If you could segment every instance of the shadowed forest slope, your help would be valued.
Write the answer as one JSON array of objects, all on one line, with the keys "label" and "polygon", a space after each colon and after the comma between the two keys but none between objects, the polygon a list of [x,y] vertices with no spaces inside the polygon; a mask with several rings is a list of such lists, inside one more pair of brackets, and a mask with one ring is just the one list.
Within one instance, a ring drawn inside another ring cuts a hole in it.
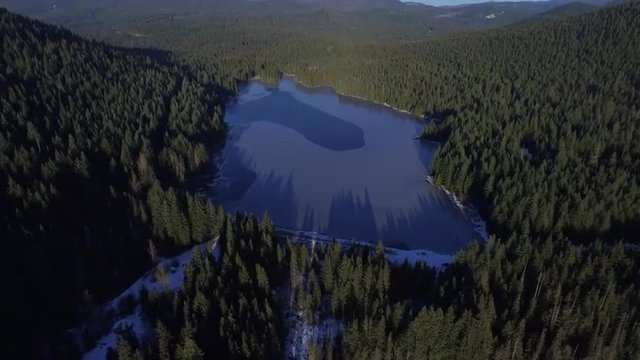
[{"label": "shadowed forest slope", "polygon": [[[158,51],[122,49],[83,39],[64,30],[0,10],[0,189],[0,236],[3,240],[2,264],[16,276],[7,277],[4,290],[11,294],[9,324],[20,323],[11,334],[11,340],[37,337],[70,325],[86,313],[94,301],[102,301],[150,265],[147,250],[151,245],[161,252],[205,240],[208,229],[192,225],[212,210],[200,200],[178,194],[188,176],[209,164],[209,153],[224,129],[219,88],[166,53]],[[188,201],[190,209],[188,215],[177,208]],[[163,213],[164,219],[157,216],[151,221],[150,212]]]}]

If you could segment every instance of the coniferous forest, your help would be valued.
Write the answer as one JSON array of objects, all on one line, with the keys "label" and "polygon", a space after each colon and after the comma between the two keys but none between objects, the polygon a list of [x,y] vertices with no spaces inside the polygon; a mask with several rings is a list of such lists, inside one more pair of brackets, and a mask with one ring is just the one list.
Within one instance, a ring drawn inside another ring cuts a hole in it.
[{"label": "coniferous forest", "polygon": [[210,207],[196,196],[188,196],[183,190],[187,177],[209,164],[209,153],[224,131],[218,86],[165,53],[117,48],[79,38],[69,32],[2,11],[0,20],[2,43],[0,83],[2,87],[0,127],[2,183],[2,236],[4,240],[3,263],[9,273],[7,291],[12,295],[6,309],[16,326],[9,343],[48,332],[49,328],[70,327],[80,316],[84,307],[95,301],[103,301],[132,280],[134,275],[148,268],[150,264],[147,248],[170,249],[200,241],[208,236]]},{"label": "coniferous forest", "polygon": [[[78,33],[0,9],[0,237],[5,245],[2,253],[5,326],[10,330],[1,344],[0,357],[8,359],[46,358],[77,359],[98,346],[117,318],[135,312],[146,325],[144,337],[131,328],[118,330],[116,347],[105,352],[108,359],[265,359],[286,358],[331,359],[636,359],[640,357],[640,261],[638,250],[640,223],[640,57],[640,3],[635,1],[576,14],[557,13],[490,26],[438,21],[424,37],[424,25],[416,16],[398,25],[385,14],[399,4],[370,8],[288,9],[273,5],[261,15],[254,4],[246,7],[226,5],[195,13],[133,7],[120,18],[114,10],[93,13],[91,22],[69,13],[62,22]],[[211,158],[225,140],[224,105],[238,90],[240,82],[256,76],[275,81],[283,73],[294,73],[304,84],[329,84],[338,90],[406,109],[425,120],[423,138],[442,142],[430,170],[435,181],[478,207],[492,234],[487,242],[471,244],[442,269],[421,263],[390,264],[382,243],[367,246],[284,236],[266,214],[230,214],[198,192],[200,179],[216,173]],[[180,271],[181,286],[172,286],[178,264],[166,260],[189,250],[189,259]],[[111,301],[141,277],[148,276],[155,284]],[[326,330],[300,344],[297,336],[312,327]]]}]

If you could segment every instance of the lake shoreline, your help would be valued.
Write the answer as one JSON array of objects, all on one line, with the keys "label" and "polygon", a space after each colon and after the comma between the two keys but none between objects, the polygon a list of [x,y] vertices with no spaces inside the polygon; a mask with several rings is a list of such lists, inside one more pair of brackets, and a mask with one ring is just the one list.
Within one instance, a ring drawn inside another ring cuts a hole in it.
[{"label": "lake shoreline", "polygon": [[[488,237],[486,229],[486,222],[483,221],[473,204],[464,204],[453,194],[444,187],[440,186],[432,186],[435,184],[424,184],[424,175],[417,175],[418,170],[421,174],[428,172],[430,160],[421,160],[415,164],[410,161],[399,161],[396,159],[390,163],[388,169],[397,169],[396,178],[402,174],[411,175],[407,178],[403,176],[402,185],[398,189],[399,198],[406,199],[401,202],[401,206],[408,204],[414,206],[413,211],[417,214],[412,216],[420,215],[420,220],[413,220],[402,213],[398,216],[399,222],[405,221],[405,223],[392,224],[390,232],[385,237],[392,238],[397,237],[404,231],[402,236],[412,238],[417,241],[423,241],[423,238],[433,238],[433,242],[441,245],[445,252],[449,251],[448,247],[455,248],[464,247],[460,242],[473,241],[486,241]],[[311,95],[326,96],[334,98],[341,98],[342,100],[335,102],[335,106],[343,106],[346,104],[352,103],[360,107],[366,107],[368,104],[373,112],[386,113],[392,120],[395,116],[399,119],[404,118],[407,122],[411,119],[415,125],[420,124],[419,119],[413,116],[409,118],[406,114],[412,115],[407,111],[403,111],[386,104],[373,101],[357,96],[347,95],[338,91],[331,86],[323,85],[309,86],[296,78],[295,74],[280,73],[278,80],[267,80],[260,76],[255,76],[241,84],[240,86],[255,87],[256,91],[243,91],[239,93],[237,99],[239,108],[249,106],[264,106],[263,102],[254,103],[254,105],[249,105],[251,102],[242,102],[245,96],[250,100],[255,94],[260,95],[255,99],[261,99],[268,95],[273,95],[273,99],[281,101],[283,100],[277,96],[279,89],[282,84],[286,84],[286,91],[291,92],[299,91],[307,93]],[[347,211],[353,207],[349,202],[350,200],[343,195],[344,199],[335,195],[340,193],[334,191],[334,197],[338,199],[333,201],[338,201],[347,202],[343,208],[337,209],[331,208],[331,212],[327,215],[325,210],[329,205],[336,206],[332,203],[328,205],[319,201],[315,201],[323,207],[318,213],[327,218],[326,219],[321,217],[308,219],[303,219],[312,225],[305,226],[305,225],[288,221],[292,217],[283,210],[274,210],[276,223],[281,227],[287,228],[291,231],[294,230],[306,232],[309,230],[323,231],[324,233],[316,233],[315,236],[329,236],[338,230],[329,231],[325,228],[314,228],[315,219],[320,224],[327,221],[332,215],[335,227],[342,224],[336,221],[336,217],[341,213]],[[386,129],[383,137],[378,136],[376,145],[371,149],[380,149],[387,148],[392,144],[396,144],[395,149],[403,149],[407,148],[411,155],[415,151],[428,151],[435,152],[435,146],[439,146],[440,142],[435,142],[427,141],[424,150],[421,144],[411,145],[412,139],[423,140],[420,136],[416,136],[414,126],[405,125],[413,129],[410,131],[397,131],[402,128],[392,124],[388,124],[393,127]],[[386,197],[382,197],[374,205],[368,204],[371,209],[363,209],[356,208],[351,211],[362,217],[360,226],[363,234],[368,234],[367,232],[372,223],[376,232],[380,224],[384,224],[388,220],[381,211],[380,201],[387,206],[391,201]],[[239,209],[260,213],[266,210],[255,204],[259,204],[261,200],[254,199],[257,195],[254,194],[253,197],[239,198],[234,201],[242,205]],[[266,131],[264,128],[257,138],[258,140],[251,140],[263,148],[252,156],[261,158],[258,154],[270,153],[278,149],[281,150],[287,147],[283,145],[274,147],[276,143],[271,143],[268,148],[264,148],[264,141]],[[284,109],[284,114],[279,114],[289,121],[287,127],[296,131],[301,130],[291,126],[290,115],[292,109],[287,103],[277,103],[278,105],[273,109]],[[355,116],[356,122],[364,120],[366,125],[376,118],[370,114]],[[430,199],[430,197],[424,194],[428,189],[439,200],[438,204],[424,200],[421,202],[415,198],[423,199]],[[451,209],[450,215],[443,215],[439,212],[440,207]],[[418,223],[412,223],[411,231],[407,232],[402,226],[407,226],[412,221],[418,221]],[[347,171],[348,179],[362,177],[362,172],[358,175],[354,175]],[[258,183],[259,186],[268,187],[272,183],[263,179],[262,183]],[[311,169],[306,169],[303,173],[313,173],[319,171],[315,168]],[[253,108],[253,112],[249,112],[250,117],[254,117],[263,110],[257,112]],[[322,117],[312,116],[310,122],[312,124]],[[390,181],[390,185],[397,185],[398,181],[386,179],[383,181]],[[355,184],[351,184],[349,188],[357,188],[361,184],[356,181]],[[324,87],[328,88],[325,90],[311,91],[310,88],[322,88]],[[359,165],[369,162],[364,158],[359,160]],[[302,195],[314,193],[317,189],[312,192],[306,191],[302,191]],[[363,165],[360,171],[369,171],[367,167]],[[321,129],[316,131],[311,132],[314,134],[322,134]],[[407,168],[416,170],[410,170],[411,174],[404,172]],[[441,221],[434,221],[438,216],[442,216]],[[277,194],[277,189],[270,191],[266,192]],[[413,159],[412,156],[399,158],[402,159]],[[261,163],[270,164],[266,160],[257,162]],[[353,166],[343,167],[345,169],[352,169]],[[364,235],[363,239],[369,237],[369,235]],[[346,186],[341,181],[341,187]],[[425,155],[430,159],[432,155]],[[284,172],[291,173],[291,169]],[[392,133],[397,135],[389,137]],[[289,150],[282,153],[288,154]],[[302,110],[298,109],[300,111],[294,113],[298,114]],[[398,207],[395,203],[391,205]],[[378,158],[385,158],[383,155]],[[335,138],[335,134],[330,137]],[[437,212],[432,215],[432,211]],[[396,221],[395,217],[391,220]],[[287,144],[292,143],[289,140]],[[284,157],[289,159],[288,155]],[[354,233],[357,239],[359,237]],[[418,201],[417,205],[413,204]],[[296,88],[299,90],[291,90]],[[270,211],[268,207],[266,211]]]},{"label": "lake shoreline", "polygon": [[[420,262],[424,263],[437,269],[443,269],[454,260],[455,255],[438,253],[430,250],[417,248],[405,249],[397,247],[389,246],[383,243],[384,252],[389,263],[394,266],[400,266],[406,262],[414,265]],[[292,239],[302,244],[309,243],[311,244],[318,243],[328,246],[334,243],[338,243],[344,249],[348,249],[356,246],[369,248],[375,250],[378,244],[364,241],[352,240],[336,237],[315,231],[297,230],[277,226],[276,230],[280,236],[286,239]]]},{"label": "lake shoreline", "polygon": [[[331,85],[326,84],[314,85],[310,85],[304,82],[298,78],[295,74],[287,73],[282,73],[282,75],[291,79],[296,83],[310,89],[326,88],[332,90],[336,94],[340,96],[355,99],[372,103],[397,111],[406,115],[410,115],[418,120],[424,120],[424,116],[420,116],[415,114],[408,110],[398,108],[386,103],[381,102],[362,97],[357,95],[347,94],[340,91],[335,87]],[[255,76],[248,81],[254,81],[256,80],[271,84],[272,85],[278,85],[276,84],[272,84],[260,76]]]},{"label": "lake shoreline", "polygon": [[[445,193],[448,197],[456,206],[461,212],[465,214],[471,223],[474,227],[475,232],[480,236],[483,241],[488,241],[488,237],[489,239],[486,221],[480,216],[479,212],[475,206],[471,203],[465,204],[454,194],[447,189],[444,185],[439,185],[438,188]],[[438,186],[434,182],[432,177],[428,175],[426,181],[434,186]]]}]

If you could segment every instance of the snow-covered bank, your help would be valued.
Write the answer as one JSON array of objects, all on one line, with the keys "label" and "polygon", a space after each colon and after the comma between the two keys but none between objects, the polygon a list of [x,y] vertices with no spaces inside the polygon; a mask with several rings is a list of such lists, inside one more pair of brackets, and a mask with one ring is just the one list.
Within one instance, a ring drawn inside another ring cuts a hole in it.
[{"label": "snow-covered bank", "polygon": [[466,216],[474,227],[475,231],[482,240],[487,241],[488,239],[488,234],[486,222],[482,219],[477,209],[472,204],[464,205],[456,196],[443,186],[440,186],[440,189],[446,193],[451,200]]},{"label": "snow-covered bank", "polygon": [[[184,268],[193,259],[193,253],[196,248],[203,255],[209,248],[215,259],[219,259],[220,250],[217,239],[198,245],[174,257],[161,259],[156,266],[147,272],[119,295],[105,305],[102,310],[103,314],[114,314],[112,320],[110,331],[98,340],[95,347],[87,351],[83,356],[83,360],[104,360],[109,349],[116,350],[120,334],[129,330],[135,335],[139,342],[143,343],[148,340],[152,330],[152,325],[143,313],[139,303],[139,294],[143,287],[150,291],[154,289],[159,292],[175,291],[182,288],[184,279]],[[119,313],[122,304],[132,300],[136,305],[131,313]],[[156,279],[157,271],[164,271],[165,275],[161,281]],[[76,334],[80,334],[90,324],[73,330]]]},{"label": "snow-covered bank", "polygon": [[[389,247],[385,247],[385,254],[389,262],[394,265],[401,265],[406,261],[410,264],[414,265],[419,262],[438,268],[445,266],[453,260],[453,255],[440,254],[427,250],[413,249],[415,250],[407,250]],[[315,241],[317,243],[331,244],[336,242],[347,248],[353,246],[361,246],[375,248],[376,244],[367,242],[363,242],[352,240],[336,238],[313,231],[299,231],[283,228],[278,228],[279,233],[284,236],[291,238],[303,243],[310,243]]]},{"label": "snow-covered bank", "polygon": [[[334,341],[345,330],[345,323],[334,318],[320,319],[315,315],[316,319],[312,325],[306,317],[304,312],[296,309],[293,305],[294,301],[288,283],[278,291],[281,303],[285,307],[283,312],[285,317],[287,333],[284,348],[284,359],[309,359],[310,344],[322,344],[326,338]],[[405,263],[414,265],[420,262],[441,269],[453,260],[453,255],[438,254],[427,250],[407,250],[389,247],[384,247],[386,259],[393,266],[400,266]],[[313,231],[298,231],[280,227],[276,229],[283,238],[302,244],[317,244],[330,245],[337,242],[344,249],[356,246],[375,248],[377,244],[352,240],[331,237],[331,236]]]},{"label": "snow-covered bank", "polygon": [[[306,318],[304,312],[291,308],[293,301],[288,284],[280,290],[281,303],[285,306],[284,316],[286,320],[287,336],[285,342],[285,359],[308,359],[310,344],[321,344],[326,338],[334,341],[345,329],[344,322],[332,318],[317,320],[312,325]],[[438,254],[427,250],[410,250],[388,247],[384,247],[385,256],[392,266],[401,266],[406,262],[412,266],[420,262],[441,269],[453,260],[453,255]],[[298,231],[285,228],[276,229],[283,238],[302,244],[319,244],[328,245],[336,243],[346,249],[356,246],[375,248],[377,244],[352,240],[331,237],[331,236],[313,231]]]},{"label": "snow-covered bank", "polygon": [[[447,189],[443,186],[439,186],[439,189],[445,193],[449,198],[456,206],[468,219],[473,226],[475,231],[482,240],[486,241],[489,239],[486,221],[483,220],[478,211],[476,207],[472,204],[465,205],[458,199],[456,195],[452,193]],[[432,176],[428,175],[426,181],[435,186]]]}]

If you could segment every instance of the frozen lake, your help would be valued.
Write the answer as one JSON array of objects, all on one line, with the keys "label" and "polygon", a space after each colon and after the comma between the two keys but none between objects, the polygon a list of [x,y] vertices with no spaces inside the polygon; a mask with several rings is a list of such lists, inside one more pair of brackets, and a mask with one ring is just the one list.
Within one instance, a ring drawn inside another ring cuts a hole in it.
[{"label": "frozen lake", "polygon": [[439,145],[412,139],[422,130],[423,124],[411,116],[374,103],[338,95],[331,88],[307,88],[284,76],[276,88],[257,80],[250,81],[241,90],[240,96],[228,105],[225,120],[230,126],[229,137],[222,153],[216,160],[220,170],[213,184],[213,199],[230,211],[240,210],[260,216],[267,211],[278,226],[294,229],[313,230],[337,237],[367,241],[382,240],[389,245],[430,250],[441,254],[452,254],[469,243],[477,235],[468,219],[442,191],[425,181],[430,162]]}]

